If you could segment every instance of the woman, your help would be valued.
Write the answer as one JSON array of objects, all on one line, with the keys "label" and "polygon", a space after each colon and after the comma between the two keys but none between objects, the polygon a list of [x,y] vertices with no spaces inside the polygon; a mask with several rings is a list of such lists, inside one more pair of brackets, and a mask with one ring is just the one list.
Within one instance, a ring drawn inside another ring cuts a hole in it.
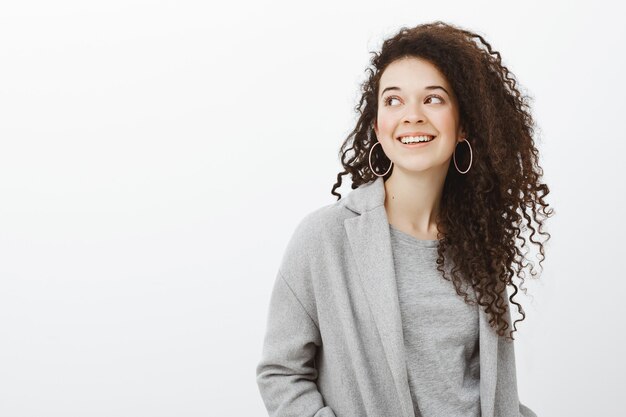
[{"label": "woman", "polygon": [[[510,304],[515,304],[524,319],[522,306],[513,299],[518,289],[512,278],[528,264],[516,243],[527,222],[536,244],[533,219],[541,232],[542,220],[554,212],[544,200],[550,189],[539,181],[542,174],[532,136],[534,122],[510,72],[503,66],[499,55],[481,36],[439,21],[403,29],[383,43],[381,52],[373,56],[369,79],[364,83],[357,125],[341,147],[341,158],[344,169],[331,191],[340,200],[309,213],[296,228],[281,262],[272,293],[262,356],[256,370],[258,387],[270,416],[358,417],[465,416],[500,417],[536,416],[518,397]],[[345,174],[351,174],[353,189],[344,200],[336,192]]]}]

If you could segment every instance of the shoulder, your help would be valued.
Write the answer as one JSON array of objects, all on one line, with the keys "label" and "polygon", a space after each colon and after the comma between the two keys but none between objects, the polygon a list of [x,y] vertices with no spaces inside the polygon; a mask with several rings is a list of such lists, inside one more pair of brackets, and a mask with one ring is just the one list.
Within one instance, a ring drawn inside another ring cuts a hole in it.
[{"label": "shoulder", "polygon": [[348,210],[345,206],[345,198],[335,202],[319,207],[303,215],[296,227],[294,232],[294,236],[305,237],[319,236],[324,233],[335,229],[339,227],[343,227],[344,220],[355,215],[352,211]]},{"label": "shoulder", "polygon": [[286,270],[292,269],[297,265],[301,267],[311,260],[322,261],[327,258],[322,255],[341,245],[345,235],[344,224],[345,220],[357,214],[345,207],[345,198],[317,208],[303,215],[297,224],[288,242],[282,262],[282,268]]}]

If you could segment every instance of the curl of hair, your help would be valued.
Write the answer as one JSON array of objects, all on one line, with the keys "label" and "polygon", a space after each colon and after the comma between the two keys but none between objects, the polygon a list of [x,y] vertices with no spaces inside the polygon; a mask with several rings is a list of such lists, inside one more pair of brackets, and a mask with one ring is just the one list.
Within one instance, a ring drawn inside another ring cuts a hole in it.
[{"label": "curl of hair", "polygon": [[[518,321],[523,321],[526,315],[521,305],[513,299],[519,289],[512,279],[518,274],[524,294],[524,268],[530,265],[531,277],[537,274],[521,250],[527,243],[522,233],[531,228],[530,241],[540,246],[540,263],[545,259],[544,242],[532,239],[536,234],[551,237],[549,233],[543,231],[543,220],[555,213],[543,199],[549,194],[549,187],[540,181],[543,172],[539,165],[539,154],[533,139],[535,123],[530,113],[529,98],[520,94],[514,77],[503,64],[499,53],[480,35],[441,21],[436,21],[411,28],[403,27],[392,37],[384,41],[380,53],[372,52],[371,66],[366,70],[370,75],[362,84],[362,95],[355,110],[359,116],[355,127],[342,144],[339,155],[344,170],[338,174],[330,194],[342,198],[336,189],[342,185],[342,175],[351,175],[353,190],[377,178],[369,167],[369,151],[377,140],[373,127],[377,114],[380,77],[387,66],[399,58],[416,57],[429,61],[447,78],[458,100],[460,121],[474,150],[471,171],[462,176],[451,163],[447,173],[437,220],[439,241],[437,267],[445,279],[453,282],[456,292],[469,305],[480,304],[488,315],[490,324],[501,337],[510,326],[508,320],[507,286],[512,286],[511,303],[516,305],[522,318],[513,324],[508,336],[512,340]],[[372,153],[372,166],[378,172],[386,172],[390,162],[379,145]],[[455,150],[460,167],[466,167],[470,156],[466,143]],[[452,259],[451,278],[446,275],[443,266],[446,259]],[[467,286],[471,286],[476,297],[468,297]],[[393,169],[383,179],[392,175]]]}]

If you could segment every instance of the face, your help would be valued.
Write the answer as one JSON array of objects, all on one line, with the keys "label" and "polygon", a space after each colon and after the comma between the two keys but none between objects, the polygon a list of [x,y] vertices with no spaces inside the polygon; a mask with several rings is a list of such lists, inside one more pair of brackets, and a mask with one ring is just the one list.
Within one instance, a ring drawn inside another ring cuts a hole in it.
[{"label": "face", "polygon": [[[459,113],[456,98],[447,80],[433,64],[425,60],[412,57],[395,60],[384,70],[380,82],[377,119],[374,126],[375,133],[386,155],[394,164],[394,174],[397,170],[408,173],[430,170],[447,170],[457,143],[465,137],[465,133],[459,125]],[[407,133],[434,135],[434,140],[426,143],[404,145],[397,137]]]}]

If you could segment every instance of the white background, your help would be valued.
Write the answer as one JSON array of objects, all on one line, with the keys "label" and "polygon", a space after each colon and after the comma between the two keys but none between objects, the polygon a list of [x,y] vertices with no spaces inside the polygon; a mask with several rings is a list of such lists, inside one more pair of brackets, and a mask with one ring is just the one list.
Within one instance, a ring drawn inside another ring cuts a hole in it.
[{"label": "white background", "polygon": [[[483,34],[501,56],[526,93],[533,97],[533,113],[540,128],[537,142],[555,216],[546,223],[551,236],[541,277],[526,284],[532,297],[520,297],[528,317],[518,325],[516,348],[519,398],[540,416],[622,416],[626,361],[624,357],[624,231],[625,89],[624,79],[626,28],[623,11],[607,2],[449,2],[297,2],[115,1],[2,2],[0,13],[0,415],[5,417],[48,416],[266,416],[255,380],[255,368],[260,356],[270,292],[280,259],[294,227],[305,214],[337,199],[329,193],[340,167],[337,151],[356,121],[355,107],[372,51],[401,27],[441,19]],[[350,189],[347,176],[340,191],[344,197]]]}]

